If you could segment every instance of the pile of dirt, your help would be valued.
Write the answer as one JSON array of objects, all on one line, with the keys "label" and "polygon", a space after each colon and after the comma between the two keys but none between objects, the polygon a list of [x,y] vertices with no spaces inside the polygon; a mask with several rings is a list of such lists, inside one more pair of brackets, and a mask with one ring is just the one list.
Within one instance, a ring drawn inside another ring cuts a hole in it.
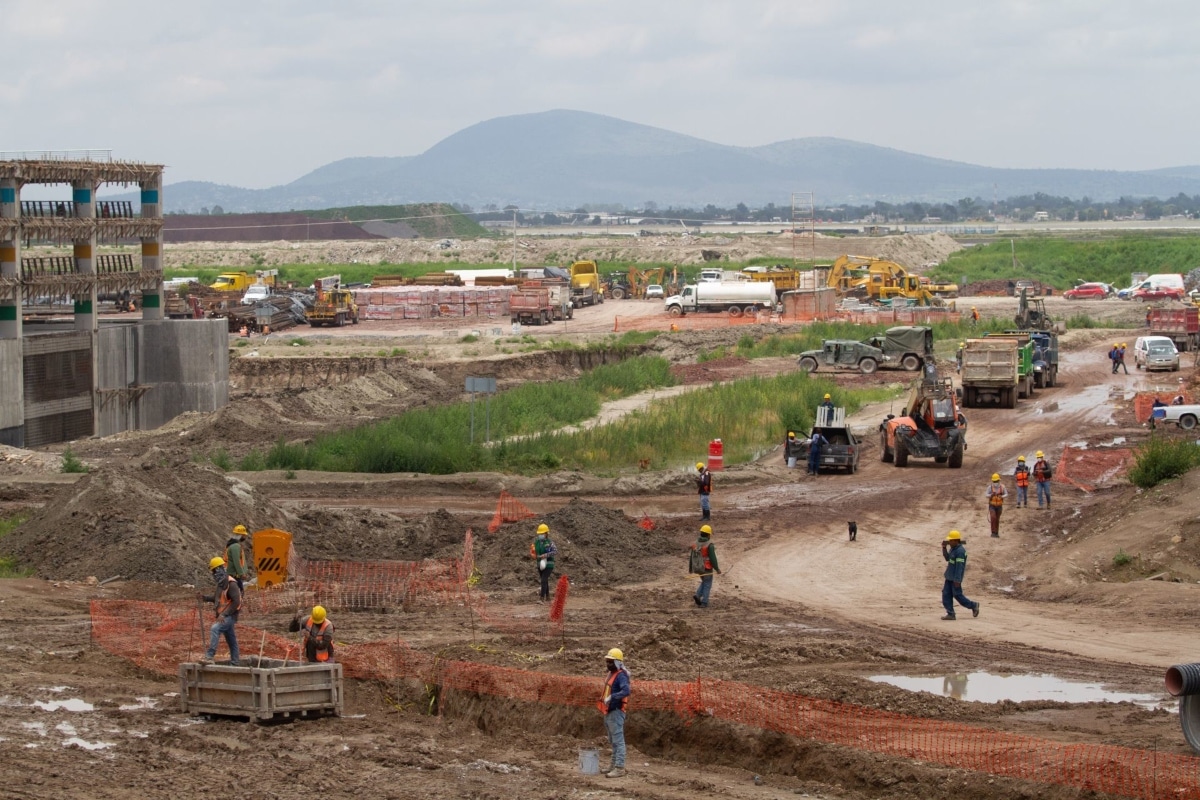
[{"label": "pile of dirt", "polygon": [[[991,279],[989,280],[973,282],[960,287],[959,296],[1015,296],[1015,281],[1007,279]],[[1032,287],[1028,293],[1029,297],[1040,296],[1047,296],[1053,293],[1053,286],[1037,281],[1030,281]]]},{"label": "pile of dirt", "polygon": [[656,530],[648,531],[622,512],[574,497],[570,503],[555,512],[524,522],[504,525],[494,534],[479,532],[475,539],[475,559],[477,568],[483,577],[480,588],[508,588],[527,585],[536,571],[527,554],[538,525],[544,522],[550,529],[550,535],[557,548],[556,571],[558,575],[568,575],[575,586],[614,586],[640,582],[650,578],[644,563],[652,557],[681,552],[680,545],[671,534]]},{"label": "pile of dirt", "polygon": [[485,529],[486,522],[457,517],[443,509],[415,518],[401,518],[389,513],[366,509],[349,512],[315,506],[305,506],[296,513],[302,524],[300,532],[293,532],[293,545],[298,555],[311,560],[365,561],[387,560],[410,561],[441,558],[456,558],[461,556],[466,528]]},{"label": "pile of dirt", "polygon": [[0,550],[43,578],[69,580],[121,576],[129,580],[201,584],[208,580],[208,559],[222,552],[232,526],[241,522],[252,530],[270,527],[290,528],[286,513],[242,481],[191,462],[174,462],[153,451],[139,463],[109,464],[86,475],[75,484],[62,487],[44,507],[0,542]]},{"label": "pile of dirt", "polygon": [[703,363],[689,364],[677,364],[671,368],[671,374],[681,383],[686,384],[709,383],[727,378],[729,370],[743,367],[749,363],[748,359],[738,356],[728,356],[723,358],[711,360]]}]

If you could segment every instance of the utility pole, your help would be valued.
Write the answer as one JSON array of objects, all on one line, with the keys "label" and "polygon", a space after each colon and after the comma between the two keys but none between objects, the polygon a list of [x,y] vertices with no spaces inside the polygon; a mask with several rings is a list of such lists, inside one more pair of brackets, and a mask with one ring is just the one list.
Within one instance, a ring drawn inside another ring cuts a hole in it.
[{"label": "utility pole", "polygon": [[512,225],[513,231],[512,254],[512,267],[514,278],[517,274],[517,211],[515,207],[513,210],[513,220]]}]

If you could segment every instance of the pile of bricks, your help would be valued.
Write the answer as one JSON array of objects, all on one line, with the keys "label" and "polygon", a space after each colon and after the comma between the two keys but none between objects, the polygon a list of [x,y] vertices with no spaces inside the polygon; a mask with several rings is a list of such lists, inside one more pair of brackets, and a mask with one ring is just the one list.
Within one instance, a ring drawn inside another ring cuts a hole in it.
[{"label": "pile of bricks", "polygon": [[401,286],[354,290],[354,298],[360,309],[360,317],[365,320],[393,320],[408,319],[508,317],[511,287]]}]

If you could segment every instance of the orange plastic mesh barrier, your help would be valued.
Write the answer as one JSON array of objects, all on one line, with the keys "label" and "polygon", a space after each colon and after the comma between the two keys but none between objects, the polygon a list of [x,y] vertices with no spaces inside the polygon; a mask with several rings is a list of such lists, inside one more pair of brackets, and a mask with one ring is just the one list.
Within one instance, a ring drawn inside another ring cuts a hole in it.
[{"label": "orange plastic mesh barrier", "polygon": [[[629,711],[654,710],[674,713],[686,720],[702,716],[890,757],[909,759],[1003,777],[1148,800],[1200,800],[1200,758],[1101,744],[1073,744],[948,721],[908,716],[729,681],[699,679],[691,682],[635,681]],[[444,660],[415,650],[398,640],[340,646],[338,657],[349,677],[388,681],[413,678],[431,686],[518,700],[577,707],[593,707],[602,692],[602,676],[568,676],[469,662]],[[93,639],[104,649],[163,675],[175,675],[179,663],[195,653],[200,634],[198,609],[173,609],[161,604],[130,601],[92,601],[91,610]],[[259,650],[274,658],[295,657],[295,643],[269,633],[264,639],[261,631],[239,625],[239,638],[247,655]]]},{"label": "orange plastic mesh barrier", "polygon": [[568,576],[564,575],[558,580],[550,612],[550,621],[562,624],[565,607],[569,593],[569,581]]},{"label": "orange plastic mesh barrier", "polygon": [[755,315],[744,315],[732,317],[724,313],[693,313],[678,317],[666,315],[627,317],[614,316],[613,332],[637,330],[643,331],[708,330],[758,324],[781,323],[783,319],[778,315],[765,312]]},{"label": "orange plastic mesh barrier", "polygon": [[488,527],[489,533],[495,533],[503,523],[510,523],[532,518],[536,516],[529,508],[513,497],[507,491],[501,490],[495,514]]},{"label": "orange plastic mesh barrier", "polygon": [[1106,485],[1125,474],[1133,461],[1133,451],[1128,448],[1079,448],[1066,445],[1053,476],[1053,480],[1069,484],[1088,492],[1094,491],[1097,487]]},{"label": "orange plastic mesh barrier", "polygon": [[638,524],[641,529],[648,531],[652,531],[656,529],[656,524],[645,512]]},{"label": "orange plastic mesh barrier", "polygon": [[1158,392],[1139,392],[1134,399],[1134,411],[1136,420],[1140,423],[1146,423],[1150,418],[1155,398],[1169,404],[1178,395],[1183,394],[1185,404],[1194,403],[1190,392],[1177,389],[1165,389]]}]

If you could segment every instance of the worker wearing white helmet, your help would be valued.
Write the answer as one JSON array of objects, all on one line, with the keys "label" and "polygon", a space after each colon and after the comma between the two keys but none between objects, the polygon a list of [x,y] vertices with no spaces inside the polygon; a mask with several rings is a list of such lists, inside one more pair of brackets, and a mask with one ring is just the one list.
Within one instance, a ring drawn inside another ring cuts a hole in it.
[{"label": "worker wearing white helmet", "polygon": [[605,655],[607,674],[603,694],[597,706],[604,715],[605,725],[612,749],[611,764],[603,773],[609,778],[619,778],[625,776],[626,747],[624,733],[624,726],[631,690],[630,676],[623,663],[623,653],[620,649],[612,648]]},{"label": "worker wearing white helmet", "polygon": [[550,599],[550,591],[549,584],[551,575],[555,568],[555,558],[558,550],[549,535],[549,526],[542,522],[537,529],[535,539],[530,546],[530,556],[535,560],[540,581],[540,588],[539,601],[548,603]]},{"label": "worker wearing white helmet", "polygon": [[711,473],[705,466],[703,462],[696,462],[697,475],[695,479],[699,494],[702,514],[701,520],[706,521],[710,519],[710,515],[711,509],[710,505],[711,483]]}]

